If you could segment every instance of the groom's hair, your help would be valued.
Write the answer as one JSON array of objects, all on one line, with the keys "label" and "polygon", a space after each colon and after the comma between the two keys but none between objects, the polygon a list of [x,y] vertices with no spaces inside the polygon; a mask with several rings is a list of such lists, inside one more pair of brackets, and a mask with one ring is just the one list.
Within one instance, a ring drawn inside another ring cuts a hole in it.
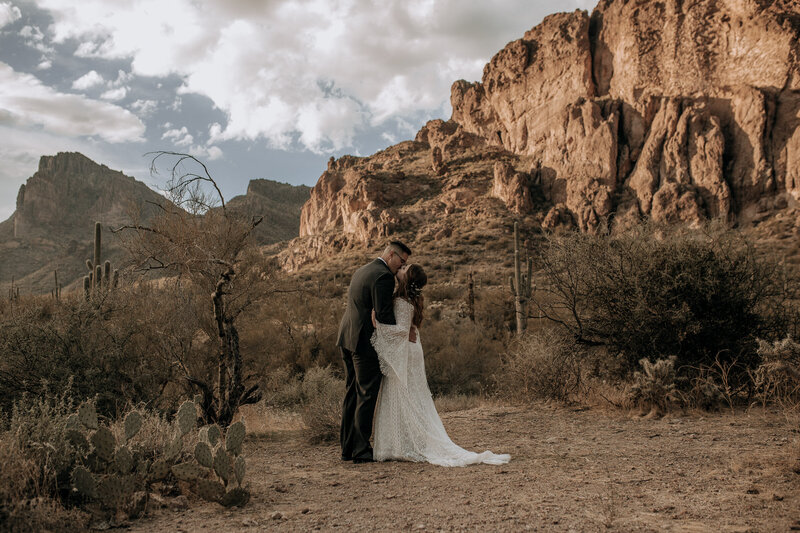
[{"label": "groom's hair", "polygon": [[403,243],[399,241],[391,241],[387,246],[383,253],[387,253],[390,251],[394,251],[397,253],[403,253],[409,255],[413,254],[410,249]]}]

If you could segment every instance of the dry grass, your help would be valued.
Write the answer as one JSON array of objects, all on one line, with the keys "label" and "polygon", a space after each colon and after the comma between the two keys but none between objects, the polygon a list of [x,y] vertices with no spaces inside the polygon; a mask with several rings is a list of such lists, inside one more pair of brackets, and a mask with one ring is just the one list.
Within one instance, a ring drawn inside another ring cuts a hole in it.
[{"label": "dry grass", "polygon": [[484,397],[476,395],[460,394],[436,396],[434,400],[437,412],[444,413],[458,411],[463,411],[486,405],[487,401]]},{"label": "dry grass", "polygon": [[499,393],[509,400],[527,402],[538,399],[565,401],[572,399],[580,392],[582,383],[581,352],[579,347],[569,338],[561,332],[553,329],[546,329],[534,332],[528,332],[515,340],[503,357],[499,371],[495,375]]},{"label": "dry grass", "polygon": [[303,398],[302,409],[302,418],[307,428],[307,434],[310,442],[315,443],[335,440],[339,436],[342,412],[342,402],[345,391],[343,380],[335,376],[329,368],[318,368],[307,370],[302,383]]}]

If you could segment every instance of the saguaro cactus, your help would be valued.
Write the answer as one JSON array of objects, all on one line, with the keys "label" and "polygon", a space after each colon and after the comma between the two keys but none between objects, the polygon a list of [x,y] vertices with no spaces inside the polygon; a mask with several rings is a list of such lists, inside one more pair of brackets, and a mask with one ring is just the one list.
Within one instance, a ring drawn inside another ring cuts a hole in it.
[{"label": "saguaro cactus", "polygon": [[511,291],[514,296],[516,317],[516,331],[519,336],[526,328],[527,324],[527,308],[532,292],[532,262],[530,258],[526,256],[526,272],[522,272],[518,223],[514,222],[514,263],[515,271],[514,276],[510,276],[510,283]]},{"label": "saguaro cactus", "polygon": [[89,274],[84,277],[84,289],[87,300],[93,294],[99,293],[102,288],[109,290],[116,287],[118,282],[118,270],[112,270],[110,261],[106,260],[104,264],[101,264],[101,235],[102,227],[100,222],[96,222],[94,236],[94,254],[93,261],[87,259],[86,264]]},{"label": "saguaro cactus", "polygon": [[470,270],[468,278],[468,315],[471,321],[475,323],[475,306],[474,287],[474,283],[473,274]]},{"label": "saguaro cactus", "polygon": [[60,300],[61,294],[61,286],[58,279],[58,271],[54,269],[54,288],[51,292],[51,296],[57,301]]}]

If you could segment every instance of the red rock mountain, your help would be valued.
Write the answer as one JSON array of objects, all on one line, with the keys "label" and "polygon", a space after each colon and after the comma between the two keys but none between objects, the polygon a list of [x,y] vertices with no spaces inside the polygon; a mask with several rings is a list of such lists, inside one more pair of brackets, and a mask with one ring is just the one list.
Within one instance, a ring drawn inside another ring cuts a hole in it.
[{"label": "red rock mountain", "polygon": [[717,218],[747,226],[778,210],[793,209],[800,190],[800,4],[794,0],[602,0],[590,15],[585,10],[552,15],[499,52],[486,64],[481,82],[455,81],[451,91],[452,117],[448,122],[432,121],[419,132],[414,142],[405,142],[367,158],[345,157],[329,164],[302,210],[300,236],[282,256],[288,269],[343,248],[375,243],[394,233],[413,240],[427,228],[446,226],[458,213],[524,217],[545,228],[571,224],[591,233],[602,227],[622,228],[643,217],[672,223]]}]

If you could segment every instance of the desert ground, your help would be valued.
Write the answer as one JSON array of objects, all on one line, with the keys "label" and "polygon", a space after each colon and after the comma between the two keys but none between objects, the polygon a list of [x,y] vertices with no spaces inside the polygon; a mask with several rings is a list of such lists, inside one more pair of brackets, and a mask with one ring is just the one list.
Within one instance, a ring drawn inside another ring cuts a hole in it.
[{"label": "desert ground", "polygon": [[250,412],[247,416],[250,433],[245,450],[252,500],[242,509],[227,510],[216,504],[178,499],[166,502],[132,525],[129,531],[307,531],[311,530],[372,531],[734,531],[800,531],[800,426],[777,410],[754,409],[713,413],[674,413],[655,420],[621,412],[542,405],[520,407],[486,404],[472,409],[443,413],[444,425],[455,442],[469,449],[511,453],[509,465],[444,468],[425,464],[392,462],[357,465],[341,461],[337,444],[308,445],[298,416]]}]

